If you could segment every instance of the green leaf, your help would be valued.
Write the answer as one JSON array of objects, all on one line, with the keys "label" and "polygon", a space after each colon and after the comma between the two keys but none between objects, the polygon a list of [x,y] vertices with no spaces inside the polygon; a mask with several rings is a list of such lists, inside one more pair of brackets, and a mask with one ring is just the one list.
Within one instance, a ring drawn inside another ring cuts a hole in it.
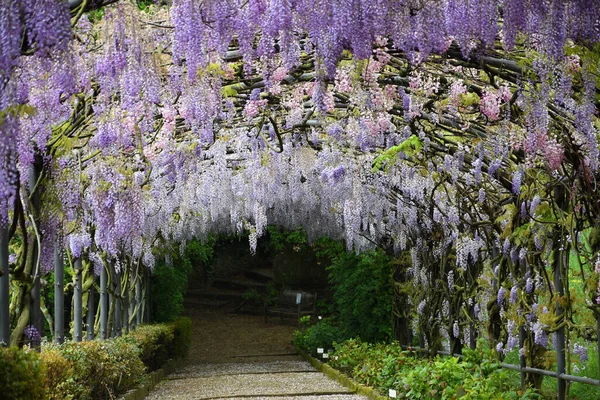
[{"label": "green leaf", "polygon": [[389,148],[384,151],[377,157],[375,159],[372,164],[372,172],[376,172],[383,169],[386,173],[390,166],[395,164],[400,153],[408,157],[412,157],[420,153],[423,147],[423,144],[417,136],[413,135],[400,144]]}]

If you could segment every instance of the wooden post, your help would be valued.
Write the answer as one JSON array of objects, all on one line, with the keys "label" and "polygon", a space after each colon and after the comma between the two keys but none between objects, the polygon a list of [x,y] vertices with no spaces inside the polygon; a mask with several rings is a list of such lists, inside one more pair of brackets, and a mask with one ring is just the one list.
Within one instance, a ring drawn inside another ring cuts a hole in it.
[{"label": "wooden post", "polygon": [[73,301],[74,307],[74,329],[73,340],[76,342],[80,342],[82,339],[82,322],[83,317],[82,312],[82,261],[80,257],[75,260],[74,264],[75,274],[75,280]]},{"label": "wooden post", "polygon": [[9,231],[7,221],[0,221],[0,345],[8,346],[10,343],[10,328],[9,305],[9,250],[8,246],[9,238],[8,239]]},{"label": "wooden post", "polygon": [[54,313],[55,323],[54,342],[60,344],[64,342],[65,335],[64,334],[64,262],[60,239],[57,239],[55,243],[54,254],[54,281],[55,279],[54,288]]}]

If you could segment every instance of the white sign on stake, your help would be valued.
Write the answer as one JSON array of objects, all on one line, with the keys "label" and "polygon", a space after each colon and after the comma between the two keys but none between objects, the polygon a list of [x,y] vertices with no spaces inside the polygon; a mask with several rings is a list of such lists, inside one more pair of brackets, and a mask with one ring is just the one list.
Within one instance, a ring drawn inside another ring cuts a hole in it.
[{"label": "white sign on stake", "polygon": [[296,296],[296,303],[297,305],[301,303],[302,293],[297,293]]},{"label": "white sign on stake", "polygon": [[324,349],[322,348],[317,348],[317,352],[318,354],[322,354],[324,353]]},{"label": "white sign on stake", "polygon": [[397,393],[395,389],[389,389],[389,397],[391,398],[395,398],[397,397]]},{"label": "white sign on stake", "polygon": [[327,353],[323,353],[323,359],[328,359],[329,358],[329,354]]}]

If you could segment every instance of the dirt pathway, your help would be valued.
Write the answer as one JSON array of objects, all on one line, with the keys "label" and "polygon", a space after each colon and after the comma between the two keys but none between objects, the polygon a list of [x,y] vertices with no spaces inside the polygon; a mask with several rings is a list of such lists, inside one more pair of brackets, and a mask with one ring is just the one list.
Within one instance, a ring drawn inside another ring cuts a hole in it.
[{"label": "dirt pathway", "polygon": [[302,360],[295,352],[292,342],[295,327],[274,322],[265,323],[263,317],[232,314],[207,310],[191,310],[187,312],[193,321],[192,333],[193,339],[188,360],[173,374],[157,386],[147,399],[270,399],[358,400],[365,398],[353,394],[346,388],[317,371],[308,363]]}]

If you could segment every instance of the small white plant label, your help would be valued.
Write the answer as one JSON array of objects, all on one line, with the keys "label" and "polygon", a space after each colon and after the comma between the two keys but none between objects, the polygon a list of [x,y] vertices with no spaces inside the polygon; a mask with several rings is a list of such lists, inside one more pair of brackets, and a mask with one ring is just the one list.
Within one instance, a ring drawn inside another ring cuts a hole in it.
[{"label": "small white plant label", "polygon": [[317,348],[317,352],[318,354],[322,354],[324,353],[324,349],[322,348]]},{"label": "small white plant label", "polygon": [[329,358],[329,354],[327,353],[323,353],[323,358],[325,359]]},{"label": "small white plant label", "polygon": [[395,398],[397,397],[397,393],[395,389],[389,389],[389,397],[391,398]]},{"label": "small white plant label", "polygon": [[296,304],[300,304],[301,303],[302,295],[301,293],[297,293],[296,296]]}]

